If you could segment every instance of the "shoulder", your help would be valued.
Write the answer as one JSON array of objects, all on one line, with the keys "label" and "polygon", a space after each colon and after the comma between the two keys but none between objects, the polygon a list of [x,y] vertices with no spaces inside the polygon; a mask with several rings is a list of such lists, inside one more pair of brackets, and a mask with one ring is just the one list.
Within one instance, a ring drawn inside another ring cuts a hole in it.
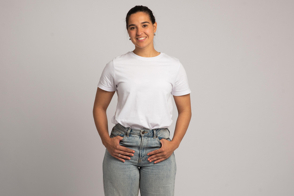
[{"label": "shoulder", "polygon": [[179,63],[180,62],[179,59],[174,56],[166,54],[167,53],[162,53],[164,59],[168,60],[172,62]]},{"label": "shoulder", "polygon": [[114,57],[106,63],[106,66],[113,66],[114,63],[125,60],[129,59],[129,52],[122,54]]},{"label": "shoulder", "polygon": [[115,64],[118,63],[123,63],[128,61],[132,58],[131,57],[130,51],[127,52],[122,54],[114,57],[111,61],[111,63]]},{"label": "shoulder", "polygon": [[165,53],[163,53],[162,60],[166,62],[165,63],[169,64],[170,66],[177,70],[180,69],[178,68],[182,66],[182,65],[179,59],[180,58],[174,57],[176,56],[169,55]]},{"label": "shoulder", "polygon": [[176,56],[169,55],[165,53],[163,53],[163,58],[162,58],[165,62],[165,63],[169,65],[169,68],[173,68],[171,69],[174,70],[175,72],[179,72],[178,71],[182,66],[183,68],[183,66],[180,61],[179,58],[175,57]]}]

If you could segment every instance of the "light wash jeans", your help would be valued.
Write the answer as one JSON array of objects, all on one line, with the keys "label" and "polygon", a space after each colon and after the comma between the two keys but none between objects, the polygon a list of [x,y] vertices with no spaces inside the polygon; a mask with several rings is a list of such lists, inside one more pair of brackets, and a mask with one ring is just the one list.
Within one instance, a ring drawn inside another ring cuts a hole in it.
[{"label": "light wash jeans", "polygon": [[129,127],[125,127],[118,123],[113,128],[109,137],[122,136],[123,138],[119,144],[135,151],[134,156],[131,156],[131,159],[123,162],[111,156],[106,148],[103,163],[103,183],[105,196],[138,196],[139,188],[140,190],[141,196],[174,196],[174,191],[176,171],[176,162],[174,153],[167,159],[158,163],[150,162],[147,160],[149,156],[146,154],[161,147],[160,139],[166,139],[170,141],[170,132],[168,128],[155,129],[151,130],[145,129],[132,129]]}]

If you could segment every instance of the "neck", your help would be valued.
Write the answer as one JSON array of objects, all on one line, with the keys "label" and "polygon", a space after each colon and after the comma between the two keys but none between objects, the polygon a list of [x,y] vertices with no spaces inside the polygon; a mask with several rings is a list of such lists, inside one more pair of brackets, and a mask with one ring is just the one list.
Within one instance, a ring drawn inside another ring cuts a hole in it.
[{"label": "neck", "polygon": [[135,48],[133,51],[134,53],[140,56],[145,57],[154,57],[159,55],[161,53],[157,51],[153,48],[151,49],[143,48],[144,49],[139,48]]}]

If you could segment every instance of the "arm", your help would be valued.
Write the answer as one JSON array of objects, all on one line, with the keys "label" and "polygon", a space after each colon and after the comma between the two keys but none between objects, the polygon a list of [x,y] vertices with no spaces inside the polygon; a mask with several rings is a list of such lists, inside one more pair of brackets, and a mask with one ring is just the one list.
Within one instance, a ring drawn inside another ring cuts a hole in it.
[{"label": "arm", "polygon": [[190,98],[190,94],[186,94],[188,95],[178,96],[174,96],[174,99],[177,107],[178,113],[178,118],[177,118],[175,130],[172,142],[176,149],[177,148],[178,148],[188,128],[191,118],[192,115]]},{"label": "arm", "polygon": [[100,136],[102,142],[104,146],[110,139],[108,129],[108,124],[106,111],[115,92],[116,91],[112,92],[105,91],[99,88],[97,88],[97,90],[94,105],[93,110],[93,114],[95,125]]},{"label": "arm", "polygon": [[103,144],[107,149],[110,154],[114,157],[124,162],[125,160],[123,159],[130,159],[130,156],[133,156],[134,151],[128,148],[124,147],[119,144],[119,141],[123,138],[119,136],[118,136],[111,138],[110,138],[108,130],[108,124],[106,111],[113,96],[115,92],[115,91],[111,92],[105,91],[99,88],[97,88],[96,96],[93,109],[93,115],[95,123],[95,125],[100,136],[101,140]]},{"label": "arm", "polygon": [[186,94],[188,95],[178,96],[174,96],[174,99],[177,107],[178,113],[174,135],[172,141],[169,141],[164,139],[160,140],[162,144],[162,147],[147,154],[150,156],[148,159],[150,162],[155,161],[154,163],[157,163],[162,161],[170,157],[173,152],[178,148],[188,128],[189,123],[192,115],[191,108],[190,98],[190,94]]}]

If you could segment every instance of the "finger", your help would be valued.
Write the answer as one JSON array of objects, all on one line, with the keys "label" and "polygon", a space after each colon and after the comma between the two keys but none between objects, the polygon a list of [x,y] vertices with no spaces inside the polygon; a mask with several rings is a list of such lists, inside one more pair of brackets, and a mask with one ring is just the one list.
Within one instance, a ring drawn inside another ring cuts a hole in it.
[{"label": "finger", "polygon": [[169,140],[163,139],[159,141],[161,142],[161,148],[165,148],[166,143],[165,145],[165,143]]},{"label": "finger", "polygon": [[148,153],[147,155],[153,155],[159,153],[159,149],[157,150],[155,150]]},{"label": "finger", "polygon": [[146,155],[152,155],[157,154],[163,151],[161,150],[163,149],[159,149],[155,150],[151,152],[150,152]]},{"label": "finger", "polygon": [[130,160],[130,157],[122,155],[123,154],[115,154],[112,156],[119,160],[123,162],[125,162],[125,160]]},{"label": "finger", "polygon": [[127,156],[134,156],[134,153],[124,152],[126,151],[117,150],[116,152],[117,154],[121,154]]},{"label": "finger", "polygon": [[152,159],[159,157],[163,156],[162,155],[162,153],[159,153],[151,155],[150,154],[149,158]]},{"label": "finger", "polygon": [[162,159],[160,159],[154,162],[154,164],[161,162],[165,160],[163,157]]},{"label": "finger", "polygon": [[168,152],[162,151],[162,152],[155,155],[150,156],[148,159],[149,160],[150,159],[152,161],[163,158],[163,159],[167,159],[170,155],[166,153]]},{"label": "finger", "polygon": [[148,159],[148,160],[153,161],[163,157],[162,154],[157,154],[150,156]]},{"label": "finger", "polygon": [[115,136],[116,139],[117,137],[118,143],[124,138],[122,137],[118,135],[119,136]]},{"label": "finger", "polygon": [[150,162],[158,160],[164,157],[160,155],[154,155],[148,158],[149,163]]},{"label": "finger", "polygon": [[135,151],[131,149],[127,148],[123,146],[118,146],[118,148],[119,150],[131,153],[134,153]]},{"label": "finger", "polygon": [[160,141],[162,142],[163,141],[170,141],[166,138],[162,138]]},{"label": "finger", "polygon": [[121,159],[131,160],[129,159],[132,159],[128,156],[123,155],[121,154],[117,154],[116,156]]},{"label": "finger", "polygon": [[122,139],[123,137],[119,135],[117,135],[112,138]]},{"label": "finger", "polygon": [[120,136],[119,135],[119,140],[121,140],[125,137]]},{"label": "finger", "polygon": [[125,160],[121,158],[116,155],[114,155],[115,158],[123,162],[125,162]]},{"label": "finger", "polygon": [[130,153],[134,153],[135,151],[131,149],[127,148],[123,146],[122,146],[118,143],[115,147],[115,151],[117,151],[117,150],[126,152]]}]

